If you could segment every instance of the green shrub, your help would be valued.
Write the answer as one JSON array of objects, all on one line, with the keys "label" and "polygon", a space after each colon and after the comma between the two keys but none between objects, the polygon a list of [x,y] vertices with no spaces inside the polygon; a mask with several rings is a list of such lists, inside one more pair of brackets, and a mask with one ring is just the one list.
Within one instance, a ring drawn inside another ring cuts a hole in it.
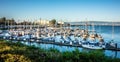
[{"label": "green shrub", "polygon": [[59,50],[52,48],[46,49],[48,50],[38,47],[40,48],[33,46],[28,46],[23,44],[19,42],[15,43],[8,41],[1,40],[0,43],[0,62],[9,62],[7,61],[12,62],[120,62],[120,59],[116,58],[114,58],[106,57],[103,52],[104,51],[99,50],[95,50],[86,52],[80,52],[79,49],[76,48],[74,51],[70,51],[60,52]]}]

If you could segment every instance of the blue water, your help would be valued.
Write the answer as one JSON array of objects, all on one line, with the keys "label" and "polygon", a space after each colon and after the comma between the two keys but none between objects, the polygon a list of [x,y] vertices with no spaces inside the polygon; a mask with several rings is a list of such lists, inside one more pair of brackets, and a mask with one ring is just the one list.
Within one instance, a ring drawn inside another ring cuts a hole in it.
[{"label": "blue water", "polygon": [[[62,52],[67,51],[72,51],[76,49],[77,48],[80,50],[78,51],[84,52],[85,51],[89,51],[89,49],[85,49],[80,47],[73,47],[61,46],[50,44],[40,44],[35,42],[30,44],[29,42],[23,42],[24,44],[29,45],[33,45],[37,47],[45,48],[46,49],[51,48],[55,48]],[[112,26],[95,26],[95,29],[97,33],[102,35],[106,43],[107,42],[108,42],[112,40]],[[113,37],[114,41],[114,42],[119,43],[118,47],[120,47],[120,26],[114,26],[114,39]],[[116,58],[120,58],[120,51],[113,51],[109,50],[105,50],[103,51],[105,55],[111,57]],[[78,27],[75,26],[70,27],[74,29],[75,28],[85,29],[84,28],[84,26],[76,26]],[[89,25],[88,30],[92,30],[92,27],[90,26]]]},{"label": "blue water", "polygon": [[[113,26],[94,26],[95,31],[99,34],[101,34],[105,41],[106,42],[108,42],[112,40],[112,28]],[[114,29],[113,39],[116,43],[120,43],[120,26],[114,26]],[[75,29],[76,28],[85,29],[85,27],[83,26],[73,26],[70,28]],[[92,26],[88,26],[88,30],[92,31],[91,30],[93,29]]]},{"label": "blue water", "polygon": [[[34,43],[25,42],[21,42],[27,45],[31,45],[29,46],[33,45],[37,47],[43,48],[46,49],[53,48],[57,49],[61,52],[68,51],[74,51],[76,48],[80,50],[79,51],[83,52],[92,51],[90,49],[86,49],[79,47],[74,47],[62,46],[50,44],[42,44],[34,42]],[[120,51],[115,51],[107,50],[103,50],[105,51],[100,51],[103,52],[106,56],[110,57],[115,58],[120,58]]]}]

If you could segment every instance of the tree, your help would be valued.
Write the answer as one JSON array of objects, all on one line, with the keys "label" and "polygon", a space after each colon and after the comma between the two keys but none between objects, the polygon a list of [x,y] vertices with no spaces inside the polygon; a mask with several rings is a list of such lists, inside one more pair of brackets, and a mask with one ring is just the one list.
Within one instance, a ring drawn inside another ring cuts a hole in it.
[{"label": "tree", "polygon": [[7,17],[4,17],[0,18],[0,24],[5,24],[6,18]]},{"label": "tree", "polygon": [[11,23],[12,25],[17,23],[15,21],[12,17],[12,19],[6,19],[6,17],[2,17],[1,19],[0,17],[0,24],[4,26],[4,25],[8,24],[8,20],[10,25]]},{"label": "tree", "polygon": [[16,23],[14,19],[13,18],[9,20],[8,20],[11,25],[15,25]]},{"label": "tree", "polygon": [[53,20],[49,21],[50,25],[51,26],[55,26],[56,20],[55,19],[51,19]]}]

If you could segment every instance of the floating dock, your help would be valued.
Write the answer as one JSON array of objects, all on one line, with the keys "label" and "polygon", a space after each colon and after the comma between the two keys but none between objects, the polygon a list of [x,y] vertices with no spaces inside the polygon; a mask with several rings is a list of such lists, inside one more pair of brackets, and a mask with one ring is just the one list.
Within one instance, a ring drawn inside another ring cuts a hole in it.
[{"label": "floating dock", "polygon": [[[51,44],[56,45],[63,46],[76,47],[82,47],[82,45],[80,44],[75,43],[71,44],[67,43],[56,42],[52,41],[41,41],[43,40],[35,41],[37,40],[31,41],[27,40],[23,42],[28,42],[33,43],[34,42],[44,44]],[[105,50],[107,50],[120,51],[120,47],[119,49],[116,44],[116,47],[111,46],[109,43],[106,43],[106,48],[102,49]],[[12,41],[12,40],[11,39],[11,41]],[[17,40],[16,39],[16,41],[17,41]],[[19,41],[19,40],[18,39],[18,41]]]}]

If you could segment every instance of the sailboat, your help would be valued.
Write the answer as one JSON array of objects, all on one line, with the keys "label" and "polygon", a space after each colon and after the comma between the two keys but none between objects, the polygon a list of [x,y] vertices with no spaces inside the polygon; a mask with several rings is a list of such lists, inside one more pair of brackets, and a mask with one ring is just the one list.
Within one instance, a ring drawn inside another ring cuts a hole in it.
[{"label": "sailboat", "polygon": [[109,43],[109,45],[115,48],[116,47],[116,43],[114,43],[114,25],[112,21],[112,39]]},{"label": "sailboat", "polygon": [[[84,48],[93,49],[104,49],[105,47],[106,46],[102,44],[101,46],[98,42],[94,41],[96,40],[96,33],[94,33],[94,23],[93,25],[93,32],[90,36],[90,40],[87,40],[87,42],[82,43],[82,47]],[[92,41],[91,42],[91,40],[92,40]]]},{"label": "sailboat", "polygon": [[86,22],[85,25],[84,29],[86,30],[82,30],[83,35],[82,36],[82,43],[86,42],[87,39],[89,35],[88,30],[88,22]]},{"label": "sailboat", "polygon": [[92,33],[90,35],[90,40],[95,41],[96,37],[95,29],[94,26],[94,22],[92,25]]}]

